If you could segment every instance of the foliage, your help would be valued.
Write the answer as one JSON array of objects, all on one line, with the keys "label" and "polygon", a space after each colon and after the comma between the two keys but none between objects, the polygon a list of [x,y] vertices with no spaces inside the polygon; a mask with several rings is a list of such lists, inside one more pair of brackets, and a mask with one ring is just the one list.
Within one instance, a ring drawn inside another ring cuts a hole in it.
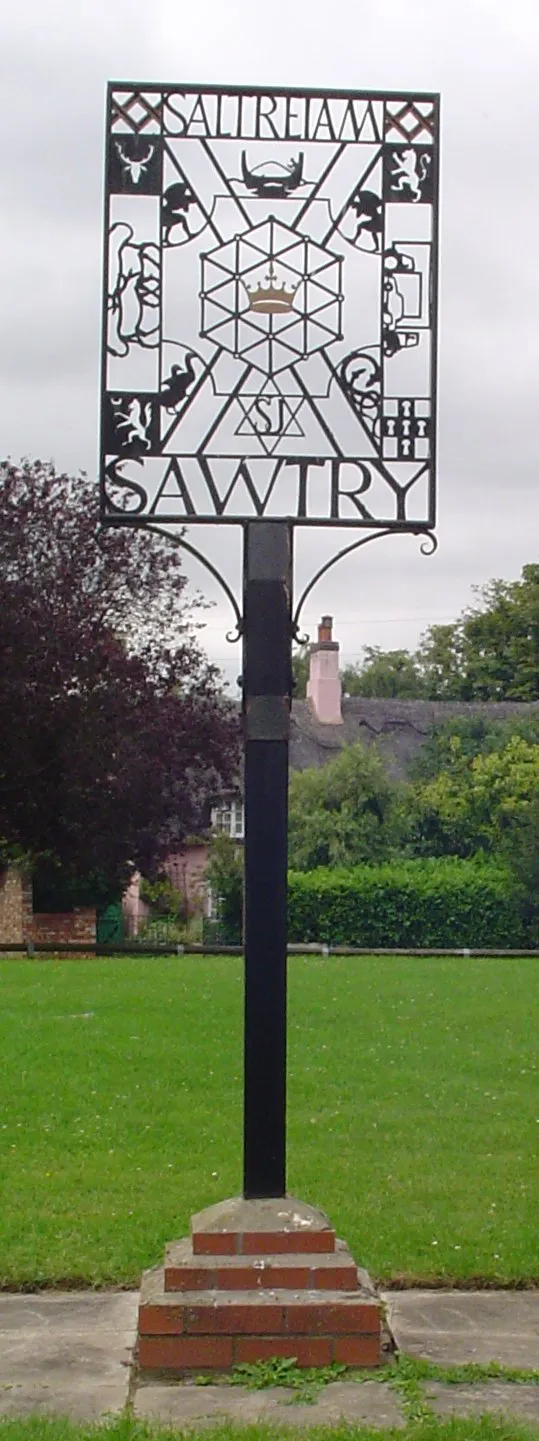
[{"label": "foliage", "polygon": [[152,914],[157,917],[165,917],[174,920],[186,920],[186,903],[185,898],[175,886],[169,876],[161,875],[152,880],[142,878],[140,884],[140,896],[142,901],[151,907]]},{"label": "foliage", "polygon": [[482,852],[507,865],[519,903],[522,922],[529,944],[539,944],[539,713],[498,722],[481,715],[456,718],[433,730],[419,753],[412,770],[412,785],[403,789],[401,803],[401,826],[408,855],[455,854],[465,856]]},{"label": "foliage", "polygon": [[241,1363],[234,1366],[230,1376],[230,1384],[246,1387],[251,1390],[258,1390],[276,1387],[291,1388],[296,1394],[296,1399],[302,1403],[314,1402],[322,1389],[333,1381],[342,1379],[347,1370],[346,1365],[333,1362],[319,1367],[299,1367],[295,1357],[275,1356],[252,1363]]},{"label": "foliage", "polygon": [[292,675],[293,693],[294,699],[304,699],[306,695],[306,687],[309,676],[310,662],[310,650],[308,645],[303,645],[292,655]]},{"label": "foliage", "polygon": [[443,859],[410,860],[346,870],[315,870],[307,874],[293,873],[289,876],[289,940],[296,942],[314,941],[362,947],[389,948],[516,948],[525,942],[515,887],[503,867],[480,860],[466,862],[450,856]]},{"label": "foliage", "polygon": [[241,944],[243,928],[243,852],[231,838],[224,834],[216,834],[211,841],[206,877],[211,891],[216,901],[217,925],[220,941],[224,944]]},{"label": "foliage", "polygon": [[454,623],[429,626],[415,653],[403,649],[384,652],[379,647],[366,647],[363,664],[345,668],[342,676],[344,689],[348,694],[392,698],[476,701],[530,701],[539,699],[539,563],[524,565],[520,580],[512,582],[494,579],[475,589],[478,604],[465,610]]},{"label": "foliage", "polygon": [[440,700],[477,699],[471,695],[463,695],[461,640],[460,628],[462,622],[432,625],[421,638],[416,654],[416,658],[424,684],[424,695],[429,699]]},{"label": "foliage", "polygon": [[511,831],[523,821],[531,803],[539,794],[539,744],[532,744],[517,734],[510,737],[502,748],[466,755],[459,734],[449,736],[445,767],[433,777],[409,792],[408,809],[409,843],[415,854],[470,856],[482,851],[492,855],[499,853]]},{"label": "foliage", "polygon": [[536,789],[527,806],[521,805],[518,810],[513,812],[511,823],[504,836],[502,849],[504,857],[512,875],[519,899],[522,919],[532,945],[539,946],[539,789]]},{"label": "foliage", "polygon": [[97,907],[102,909],[118,900],[118,891],[114,881],[106,873],[93,870],[82,876],[67,873],[67,869],[59,866],[53,859],[44,857],[30,865],[32,884],[33,906],[35,912],[52,913],[70,912],[77,907]]},{"label": "foliage", "polygon": [[203,925],[201,916],[188,916],[173,919],[169,916],[143,919],[139,924],[136,940],[137,952],[159,947],[163,955],[179,946],[184,950],[194,945],[201,945],[203,941]]},{"label": "foliage", "polygon": [[187,613],[178,550],[165,539],[140,530],[99,529],[96,488],[83,477],[68,477],[38,462],[0,465],[0,833],[4,860],[24,850],[37,868],[45,867],[49,887],[55,882],[75,887],[89,879],[117,894],[134,865],[151,876],[165,851],[197,828],[206,803],[234,775],[237,759],[237,723],[219,692],[217,672],[204,660]]},{"label": "foliage", "polygon": [[[418,1415],[406,1404],[407,1396],[401,1391],[408,1423],[403,1431],[379,1426],[376,1416],[373,1425],[362,1425],[359,1430],[344,1421],[321,1425],[318,1417],[313,1415],[312,1426],[301,1425],[301,1441],[348,1441],[352,1437],[360,1437],[362,1441],[395,1441],[398,1435],[405,1441],[459,1441],[534,1441],[535,1432],[527,1423],[505,1416],[493,1415],[487,1412],[479,1416],[445,1418],[434,1415],[430,1406],[424,1405]],[[2,1441],[171,1441],[185,1433],[170,1425],[140,1418],[127,1409],[98,1423],[77,1423],[65,1417],[51,1417],[39,1414],[3,1419],[1,1423]],[[276,1438],[289,1441],[298,1427],[287,1425],[280,1418],[277,1425],[230,1420],[223,1405],[223,1415],[203,1426],[207,1441],[272,1441]],[[390,1380],[390,1376],[378,1372],[364,1375],[356,1373],[351,1384],[363,1379]],[[199,1384],[211,1384],[211,1373],[195,1378]]]},{"label": "foliage", "polygon": [[[403,1368],[407,1377],[412,1378],[419,1382],[428,1381],[443,1381],[445,1385],[451,1386],[468,1385],[490,1380],[501,1380],[514,1385],[528,1385],[539,1386],[539,1370],[535,1369],[508,1365],[493,1361],[487,1363],[471,1362],[454,1363],[449,1365],[436,1363],[425,1358],[400,1355],[397,1368]],[[390,1371],[395,1375],[395,1367],[391,1366]]]},{"label": "foliage", "polygon": [[411,781],[424,782],[433,779],[443,770],[450,769],[453,763],[452,739],[458,737],[461,755],[469,760],[478,755],[503,750],[512,736],[518,736],[534,745],[539,743],[539,709],[526,714],[517,713],[504,720],[493,720],[489,714],[478,712],[455,716],[432,727],[413,760],[409,770]]},{"label": "foliage", "polygon": [[367,749],[359,743],[343,748],[339,755],[325,766],[294,773],[290,780],[289,803],[289,864],[293,869],[306,870],[325,865],[339,865],[384,859],[390,854],[396,838],[396,787],[388,778],[381,758],[373,746]]},{"label": "foliage", "polygon": [[512,700],[529,701],[539,698],[539,563],[523,566],[521,580],[512,582],[495,579],[475,590],[481,604],[466,611],[454,625],[432,627],[425,635],[418,654],[428,696],[442,699],[485,700]]},{"label": "foliage", "polygon": [[365,659],[361,665],[349,666],[344,668],[341,674],[343,692],[351,696],[417,699],[425,696],[424,684],[416,658],[404,649],[400,649],[384,652],[378,647],[367,647],[364,650]]}]

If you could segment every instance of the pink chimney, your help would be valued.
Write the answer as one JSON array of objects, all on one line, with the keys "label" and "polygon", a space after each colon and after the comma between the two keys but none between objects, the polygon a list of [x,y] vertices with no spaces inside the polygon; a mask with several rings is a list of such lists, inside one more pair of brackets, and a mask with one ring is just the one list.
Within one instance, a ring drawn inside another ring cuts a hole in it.
[{"label": "pink chimney", "polygon": [[342,724],[341,703],[341,685],[339,673],[339,644],[332,639],[333,617],[324,615],[318,628],[318,641],[310,647],[310,671],[306,689],[307,697],[318,721],[327,724]]}]

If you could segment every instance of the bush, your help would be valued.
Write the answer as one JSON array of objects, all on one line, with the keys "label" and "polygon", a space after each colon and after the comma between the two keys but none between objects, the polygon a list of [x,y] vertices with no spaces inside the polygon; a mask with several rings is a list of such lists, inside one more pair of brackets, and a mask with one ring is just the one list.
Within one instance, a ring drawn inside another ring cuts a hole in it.
[{"label": "bush", "polygon": [[76,879],[52,860],[43,859],[31,868],[31,873],[34,911],[45,913],[71,913],[77,907],[95,907],[100,910],[118,901],[118,892],[116,883],[100,872],[93,872],[84,877]]},{"label": "bush", "polygon": [[[214,943],[219,944],[241,944],[243,929],[243,852],[231,838],[224,834],[215,836],[212,840],[206,876],[214,901],[215,914],[214,925]],[[207,924],[204,933],[209,936]]]},{"label": "bush", "polygon": [[384,764],[375,746],[368,748],[358,743],[343,747],[339,754],[325,765],[291,773],[289,793],[289,861],[291,868],[304,871],[327,866],[351,866],[370,861],[379,862],[389,859],[394,852],[398,837],[397,822],[401,789],[388,777]]},{"label": "bush", "polygon": [[512,876],[519,902],[520,912],[526,932],[529,937],[529,944],[536,948],[539,944],[539,791],[532,798],[527,807],[522,807],[513,814],[512,822],[507,828],[504,836],[502,850],[504,859]]},{"label": "bush", "polygon": [[345,870],[320,870],[289,875],[289,941],[294,942],[317,942],[365,947],[515,948],[526,943],[526,930],[521,918],[516,884],[506,870],[482,859],[462,860],[455,857],[420,859]]},{"label": "bush", "polygon": [[177,923],[186,921],[187,909],[185,896],[176,888],[168,876],[162,876],[152,881],[142,877],[140,885],[140,899],[151,907],[152,919],[160,918]]}]

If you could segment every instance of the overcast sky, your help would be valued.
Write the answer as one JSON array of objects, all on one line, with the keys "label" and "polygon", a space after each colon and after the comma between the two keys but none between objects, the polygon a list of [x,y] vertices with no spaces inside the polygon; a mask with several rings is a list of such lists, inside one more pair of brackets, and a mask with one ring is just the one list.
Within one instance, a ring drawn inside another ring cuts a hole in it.
[{"label": "overcast sky", "polygon": [[[166,0],[22,0],[4,6],[0,26],[0,86],[5,116],[0,158],[2,185],[0,320],[0,452],[54,459],[57,466],[96,473],[97,451],[103,149],[105,83],[109,79],[404,90],[442,91],[442,181],[439,425],[440,429],[438,553],[426,560],[412,536],[377,541],[329,573],[306,608],[305,623],[312,636],[321,612],[332,612],[344,659],[359,659],[363,645],[413,646],[429,623],[452,619],[473,600],[471,587],[495,576],[517,578],[524,563],[536,559],[539,498],[539,16],[534,0],[333,0],[273,0],[268,8],[245,0],[199,0],[197,4]],[[224,638],[231,618],[220,598],[204,631],[207,649],[232,678],[240,667]],[[330,552],[325,531],[298,537],[297,590]],[[228,531],[207,540],[238,589],[239,553]],[[217,598],[200,569],[188,571],[201,589]]]}]

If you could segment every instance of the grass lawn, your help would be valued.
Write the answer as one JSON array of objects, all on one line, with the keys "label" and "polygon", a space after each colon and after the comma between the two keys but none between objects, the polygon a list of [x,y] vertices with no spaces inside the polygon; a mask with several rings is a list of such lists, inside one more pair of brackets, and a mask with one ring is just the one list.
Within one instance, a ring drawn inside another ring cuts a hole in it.
[{"label": "grass lawn", "polygon": [[[323,1207],[360,1262],[385,1283],[400,1278],[463,1283],[479,1278],[498,1284],[539,1279],[537,1209],[539,969],[536,959],[296,958],[289,965],[289,1192]],[[0,961],[0,1284],[18,1286],[35,1283],[138,1284],[142,1268],[160,1261],[165,1241],[186,1234],[191,1212],[241,1190],[242,1098],[242,971],[238,958]]]},{"label": "grass lawn", "polygon": [[[514,1422],[484,1416],[480,1418],[441,1420],[431,1418],[408,1424],[405,1428],[376,1430],[369,1427],[355,1427],[346,1424],[322,1427],[277,1427],[259,1424],[232,1425],[226,1424],[204,1426],[204,1441],[299,1441],[343,1441],[403,1441],[532,1441],[539,1434],[537,1430]],[[162,1426],[154,1427],[126,1415],[99,1426],[75,1425],[60,1419],[56,1421],[34,1416],[26,1420],[0,1421],[0,1441],[176,1441],[180,1432]]]}]

